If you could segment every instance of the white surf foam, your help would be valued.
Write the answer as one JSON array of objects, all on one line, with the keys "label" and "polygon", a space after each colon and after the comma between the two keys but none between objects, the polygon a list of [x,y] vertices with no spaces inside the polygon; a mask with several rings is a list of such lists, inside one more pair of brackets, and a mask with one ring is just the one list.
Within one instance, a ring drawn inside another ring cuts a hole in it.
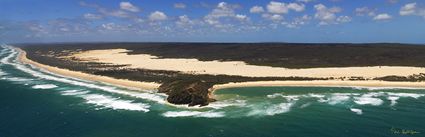
[{"label": "white surf foam", "polygon": [[169,111],[162,114],[162,115],[166,117],[197,117],[214,118],[223,117],[226,115],[222,112],[218,112],[208,111],[204,112],[200,111]]},{"label": "white surf foam", "polygon": [[410,93],[391,93],[391,92],[387,94],[390,96],[405,97],[409,97],[417,99],[420,97],[421,97],[425,96],[425,94]]},{"label": "white surf foam", "polygon": [[362,115],[363,113],[364,112],[360,109],[354,108],[350,108],[350,110],[358,115]]},{"label": "white surf foam", "polygon": [[7,74],[7,73],[2,71],[0,68],[0,76],[8,75]]},{"label": "white surf foam", "polygon": [[330,98],[329,98],[326,100],[319,100],[320,103],[320,101],[323,102],[328,102],[328,104],[333,105],[344,103],[350,99],[350,95],[352,94],[346,93],[333,93]]},{"label": "white surf foam", "polygon": [[306,103],[302,105],[301,104],[300,108],[305,108],[311,105],[313,103]]},{"label": "white surf foam", "polygon": [[62,91],[62,93],[60,94],[65,95],[83,95],[88,93],[88,91],[74,90],[65,90],[67,91]]},{"label": "white surf foam", "polygon": [[315,98],[319,98],[320,99],[325,97],[325,95],[321,94],[319,94],[309,93],[307,96]]},{"label": "white surf foam", "polygon": [[370,97],[366,96],[362,96],[360,97],[355,97],[354,103],[355,102],[356,104],[363,105],[370,105],[377,106],[382,105],[384,101],[378,98]]},{"label": "white surf foam", "polygon": [[16,82],[23,82],[32,81],[33,79],[24,78],[20,77],[4,77],[5,80]]},{"label": "white surf foam", "polygon": [[368,93],[361,95],[364,97],[374,97],[385,96],[385,92],[368,92]]},{"label": "white surf foam", "polygon": [[382,90],[390,90],[405,89],[423,89],[425,88],[416,87],[418,88],[412,87],[364,87],[355,86],[351,87],[351,88],[359,90],[367,90],[371,91]]},{"label": "white surf foam", "polygon": [[298,99],[302,96],[296,95],[284,95],[280,93],[273,93],[275,94],[267,95],[267,97],[272,99],[274,98],[281,97],[287,100],[288,101],[293,101],[300,100]]},{"label": "white surf foam", "polygon": [[267,115],[272,115],[284,113],[289,112],[291,107],[292,107],[294,103],[281,103],[279,104],[270,106],[270,107],[265,110],[265,111]]},{"label": "white surf foam", "polygon": [[237,107],[241,107],[246,106],[246,100],[222,100],[224,101],[219,101],[213,102],[206,106],[203,106],[207,108],[220,109],[227,107],[233,107],[231,106]]},{"label": "white surf foam", "polygon": [[37,85],[31,87],[34,89],[52,89],[58,87],[56,85],[52,84],[45,84],[41,85]]},{"label": "white surf foam", "polygon": [[273,93],[275,94],[267,95],[267,98],[276,98],[282,96],[282,94],[278,93]]},{"label": "white surf foam", "polygon": [[1,46],[0,56],[1,56],[7,53],[9,49],[4,46]]},{"label": "white surf foam", "polygon": [[97,94],[88,94],[84,95],[81,95],[81,97],[85,99],[87,102],[87,103],[96,105],[101,107],[101,109],[105,108],[109,108],[117,110],[126,110],[139,111],[148,112],[150,106],[146,104],[142,103],[132,103],[132,101],[128,100],[123,100],[116,98],[115,98],[108,96]]},{"label": "white surf foam", "polygon": [[[254,109],[248,113],[247,116],[260,116],[267,115],[272,116],[278,114],[289,112],[291,109],[291,108],[295,103],[290,102],[292,103],[287,103],[273,104],[269,106],[265,106],[255,107],[251,108]],[[264,108],[266,109],[261,109]]]},{"label": "white surf foam", "polygon": [[11,48],[10,53],[9,55],[5,57],[0,60],[0,63],[5,64],[10,64],[9,60],[16,55],[17,55],[17,53],[13,48],[12,50]]},{"label": "white surf foam", "polygon": [[397,100],[401,97],[393,96],[388,96],[387,99],[391,101],[391,104],[389,105],[393,106],[397,104]]},{"label": "white surf foam", "polygon": [[402,97],[408,97],[417,99],[421,97],[425,96],[425,94],[409,93],[392,93],[391,92],[387,93],[388,95],[387,100],[390,100],[391,102],[391,104],[389,105],[394,106],[397,104],[397,100],[398,100]]}]

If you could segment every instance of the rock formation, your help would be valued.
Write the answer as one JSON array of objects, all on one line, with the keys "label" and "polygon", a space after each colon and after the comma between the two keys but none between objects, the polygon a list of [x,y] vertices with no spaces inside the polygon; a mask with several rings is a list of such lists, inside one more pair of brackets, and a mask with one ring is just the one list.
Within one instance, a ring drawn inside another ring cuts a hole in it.
[{"label": "rock formation", "polygon": [[203,106],[207,105],[211,102],[215,101],[215,99],[210,98],[209,95],[209,89],[214,85],[201,80],[175,80],[177,81],[168,82],[164,83],[159,87],[158,92],[162,93],[166,93],[168,95],[167,100],[169,102],[175,104],[188,104],[189,106],[193,106],[198,105]]}]

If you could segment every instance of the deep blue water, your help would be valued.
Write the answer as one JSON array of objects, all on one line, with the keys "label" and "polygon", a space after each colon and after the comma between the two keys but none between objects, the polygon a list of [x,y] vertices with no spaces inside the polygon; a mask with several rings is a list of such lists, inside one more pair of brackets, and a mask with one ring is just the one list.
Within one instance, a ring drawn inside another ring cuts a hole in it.
[{"label": "deep blue water", "polygon": [[[167,96],[150,91],[135,91],[95,82],[81,80],[57,75],[23,64],[16,60],[17,52],[11,47],[1,47],[0,55],[0,137],[132,137],[169,136],[184,137],[257,137],[261,136],[316,137],[409,137],[414,136],[421,137],[425,136],[425,90],[418,89],[326,87],[258,87],[225,89],[215,92],[219,101],[203,108],[190,108],[183,106],[175,106],[167,104],[164,100]],[[402,130],[408,130],[422,132],[413,135],[393,133]]]}]

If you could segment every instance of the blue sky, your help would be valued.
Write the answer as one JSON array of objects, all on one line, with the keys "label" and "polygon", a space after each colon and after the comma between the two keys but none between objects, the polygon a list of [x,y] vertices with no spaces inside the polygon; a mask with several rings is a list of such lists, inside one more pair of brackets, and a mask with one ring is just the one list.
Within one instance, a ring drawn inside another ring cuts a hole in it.
[{"label": "blue sky", "polygon": [[138,41],[159,42],[335,42],[358,43],[383,42],[412,43],[425,43],[425,2],[418,0],[276,0],[272,1],[266,0],[168,0],[87,0],[83,1],[73,0],[0,0],[0,42],[96,42],[123,41],[134,42]]}]

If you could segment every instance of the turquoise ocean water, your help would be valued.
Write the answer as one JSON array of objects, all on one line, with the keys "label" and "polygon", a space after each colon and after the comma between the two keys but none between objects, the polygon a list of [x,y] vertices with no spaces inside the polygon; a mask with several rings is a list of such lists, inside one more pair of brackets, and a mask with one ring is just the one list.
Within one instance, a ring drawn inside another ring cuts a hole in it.
[{"label": "turquoise ocean water", "polygon": [[175,106],[167,104],[164,100],[167,96],[150,91],[135,91],[100,83],[56,75],[22,63],[16,60],[17,50],[3,45],[0,49],[0,137],[149,137],[153,136],[164,137],[278,137],[286,136],[291,137],[411,137],[409,136],[425,137],[425,89],[375,88],[349,87],[257,87],[224,89],[216,92],[218,101],[206,107],[195,107]]}]

